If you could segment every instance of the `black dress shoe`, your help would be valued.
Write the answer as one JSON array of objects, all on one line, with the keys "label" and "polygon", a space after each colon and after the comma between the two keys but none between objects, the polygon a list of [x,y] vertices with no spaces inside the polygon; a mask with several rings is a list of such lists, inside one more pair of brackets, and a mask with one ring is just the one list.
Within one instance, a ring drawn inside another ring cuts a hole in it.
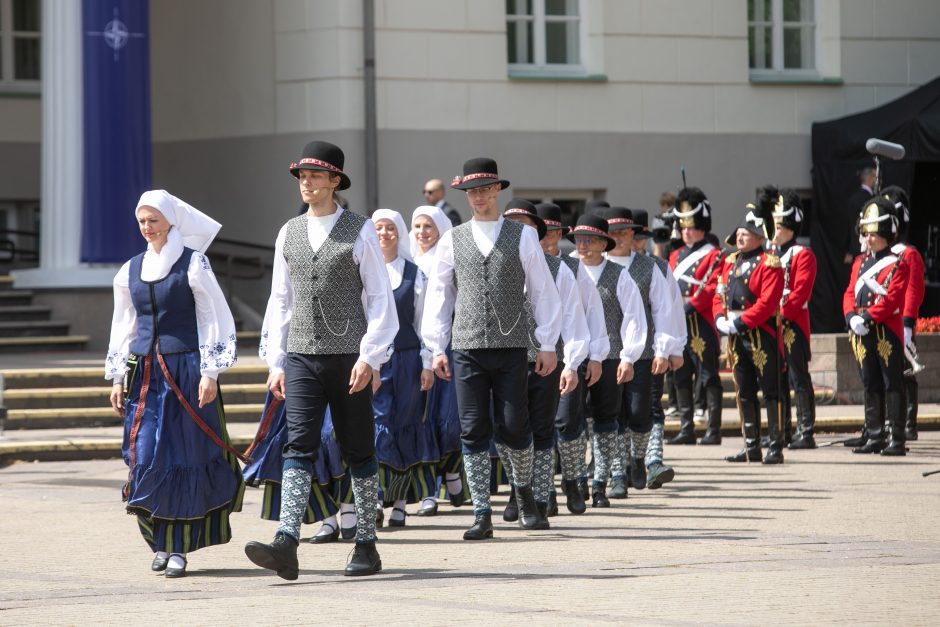
[{"label": "black dress shoe", "polygon": [[160,572],[166,570],[169,559],[169,555],[162,557],[158,555],[155,555],[151,565],[151,570],[155,572]]},{"label": "black dress shoe", "polygon": [[395,507],[397,508],[393,508],[393,512],[401,512],[403,517],[399,520],[393,517],[389,517],[388,526],[391,527],[405,527],[406,523],[407,512],[404,509]]},{"label": "black dress shoe", "polygon": [[623,499],[628,498],[627,489],[623,477],[616,477],[611,480],[607,493],[607,497],[611,499]]},{"label": "black dress shoe", "polygon": [[644,459],[632,459],[630,467],[630,475],[634,489],[641,490],[647,488],[647,476],[646,467]]},{"label": "black dress shoe", "polygon": [[325,523],[321,528],[319,532],[310,538],[310,543],[318,544],[325,543],[329,543],[338,541],[340,533],[338,528],[329,523]]},{"label": "black dress shoe", "polygon": [[274,570],[279,577],[288,580],[296,580],[298,576],[297,547],[298,542],[285,533],[277,533],[271,545],[255,541],[249,542],[245,547],[245,552],[248,558],[255,564],[263,568]]},{"label": "black dress shoe", "polygon": [[436,501],[431,505],[426,505],[420,508],[416,513],[417,516],[433,516],[437,515],[438,511],[438,505]]},{"label": "black dress shoe", "polygon": [[852,452],[858,454],[876,454],[885,449],[885,444],[884,440],[874,440],[868,439],[866,443],[858,447],[853,448]]},{"label": "black dress shoe", "polygon": [[569,512],[576,515],[583,514],[586,509],[585,500],[581,492],[578,481],[574,480],[563,480],[562,484],[562,488],[566,498],[566,506]]},{"label": "black dress shoe", "polygon": [[767,453],[762,459],[761,463],[767,465],[780,464],[784,463],[784,458],[781,450],[777,449],[770,449]]},{"label": "black dress shoe", "polygon": [[183,563],[182,567],[178,568],[175,568],[171,566],[167,566],[165,570],[164,574],[166,578],[180,578],[185,576],[186,572],[186,567],[188,563],[186,557],[181,555]]},{"label": "black dress shoe", "polygon": [[696,444],[696,437],[693,431],[684,433],[680,432],[680,433],[666,441],[667,444],[674,445],[692,445]]},{"label": "black dress shoe", "polygon": [[859,447],[864,445],[869,440],[864,434],[858,437],[848,439],[843,442],[844,447]]},{"label": "black dress shoe", "polygon": [[519,517],[519,510],[516,498],[515,488],[511,487],[509,500],[503,512],[503,520],[507,522],[516,522]]},{"label": "black dress shoe", "polygon": [[352,539],[356,536],[357,530],[357,526],[346,528],[341,528],[340,533],[343,540],[348,540]]},{"label": "black dress shoe", "polygon": [[705,434],[698,442],[699,445],[720,445],[722,441],[722,437],[720,432],[716,431],[707,431]]},{"label": "black dress shoe", "polygon": [[459,507],[465,504],[466,500],[462,489],[458,494],[448,493],[450,502],[453,507]]},{"label": "black dress shoe", "polygon": [[725,457],[725,460],[729,462],[758,462],[762,461],[761,449],[757,448],[751,449],[743,449],[737,454]]},{"label": "black dress shoe", "polygon": [[370,543],[356,544],[352,558],[346,567],[344,573],[347,576],[365,576],[375,574],[382,570],[382,565],[380,557],[375,547],[375,542]]},{"label": "black dress shoe", "polygon": [[549,524],[546,518],[544,518],[534,498],[533,488],[530,486],[514,488],[517,496],[519,506],[518,521],[521,528],[528,530],[543,530],[549,528]]},{"label": "black dress shoe", "polygon": [[658,489],[664,484],[673,480],[675,473],[673,468],[659,463],[653,463],[647,470],[647,487],[650,489]]},{"label": "black dress shoe", "polygon": [[537,510],[541,519],[539,526],[534,527],[534,529],[550,529],[550,524],[548,520],[548,504],[537,503]]},{"label": "black dress shoe", "polygon": [[581,494],[582,501],[587,502],[590,497],[590,491],[588,485],[587,479],[584,478],[577,481],[578,488]]},{"label": "black dress shoe", "polygon": [[916,429],[906,428],[905,431],[905,439],[908,441],[914,441],[918,440],[918,432]]},{"label": "black dress shoe", "polygon": [[549,501],[546,516],[549,517],[553,517],[558,515],[558,510],[557,495],[553,488],[549,495]]},{"label": "black dress shoe", "polygon": [[788,448],[792,450],[807,449],[816,449],[817,445],[813,434],[808,434],[804,435],[799,435],[794,438],[789,445]]},{"label": "black dress shoe", "polygon": [[610,508],[610,502],[606,495],[604,488],[594,488],[592,499],[592,508]]},{"label": "black dress shoe", "polygon": [[476,515],[474,523],[463,535],[463,539],[471,541],[488,539],[493,537],[493,526],[490,512],[479,514]]},{"label": "black dress shoe", "polygon": [[889,445],[879,453],[883,456],[906,456],[906,448],[905,443],[892,440]]}]

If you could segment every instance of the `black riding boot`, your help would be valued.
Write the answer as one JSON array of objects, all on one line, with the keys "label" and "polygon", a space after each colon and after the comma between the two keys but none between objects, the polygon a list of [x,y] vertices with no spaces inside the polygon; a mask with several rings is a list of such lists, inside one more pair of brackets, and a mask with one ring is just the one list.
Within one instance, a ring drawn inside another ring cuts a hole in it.
[{"label": "black riding boot", "polygon": [[905,440],[918,440],[917,422],[918,406],[918,382],[914,376],[904,376],[903,381],[906,391],[906,415]]},{"label": "black riding boot", "polygon": [[815,420],[815,400],[813,391],[805,392],[795,392],[796,407],[796,411],[798,423],[798,433],[789,446],[790,449],[816,449],[816,443],[814,438]]},{"label": "black riding boot", "polygon": [[885,396],[884,392],[864,391],[865,430],[867,437],[865,443],[858,447],[853,449],[853,453],[867,454],[874,453],[880,453],[885,447]]},{"label": "black riding boot", "polygon": [[769,441],[768,450],[762,461],[763,464],[781,464],[784,460],[782,451],[785,444],[781,411],[782,402],[773,401],[767,400],[768,436]]},{"label": "black riding boot", "polygon": [[762,458],[760,442],[759,406],[753,401],[749,400],[739,399],[739,406],[744,433],[744,449],[737,454],[724,458],[730,462],[760,462]]},{"label": "black riding boot", "polygon": [[723,394],[723,388],[719,387],[707,387],[705,390],[706,403],[707,425],[705,436],[698,442],[702,445],[721,445],[721,418]]},{"label": "black riding boot", "polygon": [[693,404],[692,391],[687,388],[677,388],[676,393],[677,401],[677,407],[680,419],[680,430],[678,434],[671,439],[667,440],[667,444],[696,444],[696,437],[694,432],[693,411]]},{"label": "black riding boot", "polygon": [[889,424],[891,424],[891,432],[890,443],[880,454],[887,456],[902,456],[906,455],[905,439],[905,431],[904,427],[906,418],[906,409],[902,392],[886,392],[886,417]]}]

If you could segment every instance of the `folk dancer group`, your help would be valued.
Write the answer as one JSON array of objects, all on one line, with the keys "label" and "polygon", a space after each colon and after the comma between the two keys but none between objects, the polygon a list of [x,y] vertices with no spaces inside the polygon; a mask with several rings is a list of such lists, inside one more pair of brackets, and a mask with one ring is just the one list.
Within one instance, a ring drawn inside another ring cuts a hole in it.
[{"label": "folk dancer group", "polygon": [[[272,543],[249,542],[244,549],[250,561],[289,580],[297,579],[301,523],[323,522],[312,543],[356,539],[345,575],[371,575],[382,569],[375,533],[390,506],[389,526],[405,526],[407,503],[419,503],[418,516],[434,516],[442,493],[457,507],[471,499],[475,516],[464,540],[492,538],[492,449],[510,482],[510,502],[502,516],[526,529],[547,529],[555,506],[555,455],[560,463],[566,508],[573,516],[610,505],[609,498],[626,496],[626,489],[659,488],[676,474],[663,462],[663,375],[673,372],[681,425],[671,444],[694,444],[693,379],[699,380],[708,412],[703,444],[720,444],[722,391],[718,370],[721,335],[726,335],[745,447],[728,461],[783,462],[783,448],[814,448],[815,407],[809,370],[808,302],[816,266],[812,252],[796,243],[803,220],[799,196],[767,187],[726,242],[738,250],[725,257],[711,234],[711,207],[702,189],[682,188],[669,218],[675,225],[674,243],[662,258],[648,254],[649,216],[645,211],[595,204],[571,228],[563,225],[558,205],[514,199],[500,212],[498,194],[509,186],[491,158],[470,159],[450,186],[466,192],[474,218],[455,227],[439,207],[427,205],[413,212],[410,232],[398,212],[378,209],[370,219],[343,208],[336,193],[351,186],[340,147],[315,140],[290,167],[305,207],[277,233],[271,293],[263,325],[260,354],[269,366],[268,396],[255,440],[244,456],[230,446],[217,376],[236,362],[234,321],[204,252],[222,225],[162,189],[143,194],[134,213],[149,248],[123,266],[114,280],[115,308],[106,374],[114,383],[110,403],[125,421],[124,457],[130,471],[123,495],[154,555],[152,569],[173,577],[185,576],[188,552],[230,540],[229,514],[240,509],[245,483],[264,486],[262,517],[280,521]],[[865,388],[865,431],[854,452],[903,456],[905,437],[916,438],[916,383],[903,375],[904,351],[913,347],[912,324],[923,295],[922,262],[915,249],[898,242],[907,222],[907,195],[890,187],[865,205],[858,224],[868,247],[856,260],[843,305]],[[762,391],[768,422],[767,455],[762,455],[758,390]],[[796,404],[797,432],[789,433],[791,389]],[[564,255],[559,246],[562,236],[574,243],[575,253]]]}]

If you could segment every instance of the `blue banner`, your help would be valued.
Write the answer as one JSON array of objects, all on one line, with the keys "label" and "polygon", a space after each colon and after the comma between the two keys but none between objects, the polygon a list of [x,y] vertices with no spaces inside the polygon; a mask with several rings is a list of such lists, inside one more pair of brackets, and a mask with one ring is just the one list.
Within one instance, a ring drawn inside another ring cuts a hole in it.
[{"label": "blue banner", "polygon": [[145,245],[137,227],[134,211],[138,197],[152,186],[148,0],[83,0],[83,52],[84,182],[81,257],[83,262],[122,262],[143,250]]}]

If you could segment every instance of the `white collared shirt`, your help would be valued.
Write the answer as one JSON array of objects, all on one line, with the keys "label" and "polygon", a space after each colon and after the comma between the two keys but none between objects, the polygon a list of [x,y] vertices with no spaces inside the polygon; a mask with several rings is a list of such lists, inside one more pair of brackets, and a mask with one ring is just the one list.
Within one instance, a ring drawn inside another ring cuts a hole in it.
[{"label": "white collared shirt", "polygon": [[[620,360],[631,364],[637,361],[645,349],[647,328],[644,306],[637,286],[627,271],[621,271],[618,278],[617,296],[623,315],[620,332],[623,346],[619,356]],[[596,284],[608,262],[606,259],[596,266],[590,266],[582,262],[581,266],[592,282]],[[599,307],[603,312],[603,305]]]}]

